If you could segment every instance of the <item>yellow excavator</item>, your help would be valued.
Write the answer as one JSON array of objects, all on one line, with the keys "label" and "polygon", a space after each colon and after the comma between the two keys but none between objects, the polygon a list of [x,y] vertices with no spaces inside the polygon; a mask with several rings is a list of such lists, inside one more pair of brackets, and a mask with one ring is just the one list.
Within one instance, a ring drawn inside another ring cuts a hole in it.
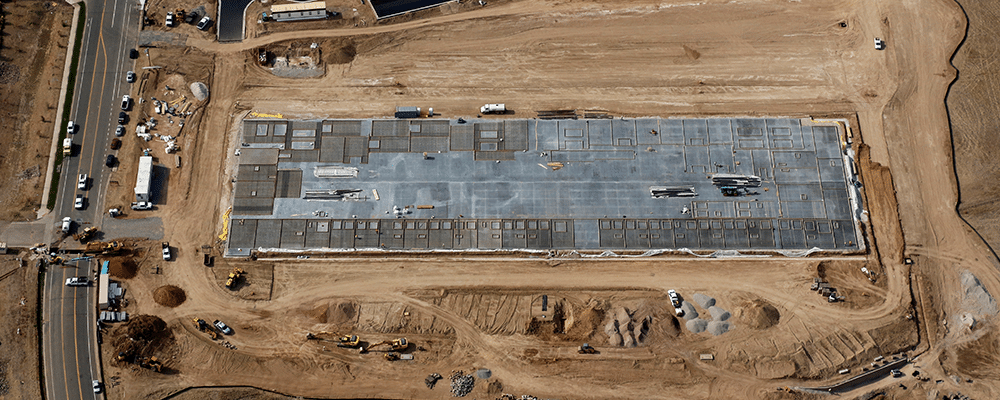
[{"label": "yellow excavator", "polygon": [[405,338],[401,338],[393,340],[387,340],[371,344],[360,348],[360,353],[366,353],[371,350],[378,346],[385,345],[389,345],[392,351],[396,352],[404,350],[408,348],[409,344]]},{"label": "yellow excavator", "polygon": [[360,338],[356,335],[347,335],[339,336],[330,332],[324,331],[315,334],[311,333],[307,333],[306,340],[332,340],[327,337],[337,337],[338,347],[353,348],[358,348],[361,344]]},{"label": "yellow excavator", "polygon": [[73,238],[81,242],[84,242],[91,238],[98,230],[98,227],[92,226],[84,229],[78,233],[73,235]]},{"label": "yellow excavator", "polygon": [[211,339],[215,340],[219,338],[219,335],[216,329],[207,323],[206,321],[199,318],[194,318],[193,321],[196,328],[200,331],[207,332]]}]

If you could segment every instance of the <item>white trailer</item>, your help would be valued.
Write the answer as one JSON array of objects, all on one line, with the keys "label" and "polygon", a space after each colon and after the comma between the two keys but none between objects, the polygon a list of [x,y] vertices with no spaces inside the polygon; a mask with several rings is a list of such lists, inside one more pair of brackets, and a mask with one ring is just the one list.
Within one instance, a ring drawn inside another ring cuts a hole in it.
[{"label": "white trailer", "polygon": [[481,113],[485,114],[496,113],[505,113],[506,109],[505,104],[496,103],[494,104],[486,104],[481,107]]}]

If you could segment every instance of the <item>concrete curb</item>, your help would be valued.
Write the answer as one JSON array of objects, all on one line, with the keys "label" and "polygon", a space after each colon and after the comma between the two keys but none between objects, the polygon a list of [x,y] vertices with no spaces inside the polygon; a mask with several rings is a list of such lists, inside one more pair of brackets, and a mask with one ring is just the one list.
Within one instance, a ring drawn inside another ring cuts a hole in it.
[{"label": "concrete curb", "polygon": [[51,188],[51,183],[55,165],[56,153],[59,149],[59,135],[61,128],[61,116],[63,115],[65,103],[65,98],[67,94],[69,77],[75,47],[77,27],[79,19],[80,7],[77,5],[83,0],[66,0],[69,4],[73,5],[74,11],[67,49],[67,55],[64,65],[64,69],[56,114],[54,130],[47,169],[43,189],[42,197],[40,202],[41,206],[37,212],[37,218],[41,218],[51,211],[47,208],[48,199]]}]

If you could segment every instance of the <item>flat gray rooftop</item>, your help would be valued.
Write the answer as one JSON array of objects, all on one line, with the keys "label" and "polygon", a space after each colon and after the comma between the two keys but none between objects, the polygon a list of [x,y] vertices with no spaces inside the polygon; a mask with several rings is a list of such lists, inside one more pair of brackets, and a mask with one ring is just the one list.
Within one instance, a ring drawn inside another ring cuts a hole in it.
[{"label": "flat gray rooftop", "polygon": [[[226,254],[234,256],[248,255],[252,249],[557,249],[606,250],[690,249],[785,250],[817,248],[846,251],[859,249],[852,194],[857,194],[844,151],[843,126],[836,122],[767,118],[669,119],[536,120],[474,120],[396,119],[291,121],[285,120],[244,120]],[[762,185],[733,196],[724,196],[710,177],[717,172],[760,176]],[[649,189],[656,186],[693,188],[696,197],[653,198]]]}]

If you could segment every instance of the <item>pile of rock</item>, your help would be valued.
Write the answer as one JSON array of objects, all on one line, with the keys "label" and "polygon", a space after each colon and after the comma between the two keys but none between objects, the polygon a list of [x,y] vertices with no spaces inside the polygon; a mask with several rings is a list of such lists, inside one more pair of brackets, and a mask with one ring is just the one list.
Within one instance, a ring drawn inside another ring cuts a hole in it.
[{"label": "pile of rock", "polygon": [[634,313],[630,313],[625,307],[620,307],[617,311],[605,326],[605,332],[609,337],[608,343],[612,346],[635,347],[644,340],[651,320],[651,316],[634,320]]},{"label": "pile of rock", "polygon": [[462,371],[454,371],[451,377],[451,391],[454,397],[463,397],[470,393],[474,389],[475,379],[472,375],[467,375]]}]

